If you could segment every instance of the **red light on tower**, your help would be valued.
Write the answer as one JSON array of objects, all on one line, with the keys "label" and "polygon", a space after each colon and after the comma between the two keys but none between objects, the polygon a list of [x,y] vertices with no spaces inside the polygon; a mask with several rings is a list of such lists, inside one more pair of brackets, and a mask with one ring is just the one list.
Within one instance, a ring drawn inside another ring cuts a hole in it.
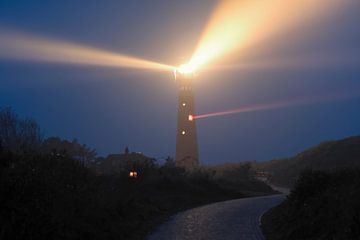
[{"label": "red light on tower", "polygon": [[193,115],[189,115],[188,118],[189,121],[193,121],[194,120],[194,116]]}]

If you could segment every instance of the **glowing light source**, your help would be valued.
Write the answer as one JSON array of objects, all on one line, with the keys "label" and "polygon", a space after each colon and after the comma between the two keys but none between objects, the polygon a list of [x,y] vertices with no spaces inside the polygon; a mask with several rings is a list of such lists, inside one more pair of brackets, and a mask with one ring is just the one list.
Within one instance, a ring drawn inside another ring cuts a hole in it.
[{"label": "glowing light source", "polygon": [[129,173],[129,177],[132,178],[137,178],[138,177],[138,173],[135,171],[130,171]]},{"label": "glowing light source", "polygon": [[184,130],[180,133],[183,135],[187,134],[186,133]]},{"label": "glowing light source", "polygon": [[182,106],[185,107],[186,105],[185,101],[184,103],[183,101]]},{"label": "glowing light source", "polygon": [[183,64],[181,65],[177,68],[177,71],[182,74],[193,74],[195,71],[195,66],[190,64]]},{"label": "glowing light source", "polygon": [[194,120],[194,116],[193,115],[189,115],[188,118],[189,121],[193,121]]},{"label": "glowing light source", "polygon": [[68,42],[44,38],[28,34],[11,31],[0,31],[0,58],[16,59],[21,60],[28,60],[74,64],[91,65],[107,67],[124,68],[130,68],[156,70],[171,70],[175,67],[169,65],[121,54],[116,53],[87,46]]},{"label": "glowing light source", "polygon": [[177,75],[186,76],[184,77],[192,78],[190,77],[194,76],[196,70],[195,65],[187,64],[183,64],[178,67],[174,69],[174,73],[175,79],[177,79]]}]

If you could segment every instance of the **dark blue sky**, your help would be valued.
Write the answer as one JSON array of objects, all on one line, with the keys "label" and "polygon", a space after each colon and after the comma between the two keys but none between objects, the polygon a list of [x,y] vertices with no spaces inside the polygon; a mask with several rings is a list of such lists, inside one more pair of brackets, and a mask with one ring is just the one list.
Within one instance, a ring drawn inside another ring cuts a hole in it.
[{"label": "dark blue sky", "polygon": [[[20,115],[37,119],[47,136],[54,135],[70,139],[75,138],[98,150],[101,155],[123,151],[126,146],[154,157],[174,156],[175,150],[177,91],[172,75],[157,72],[57,64],[50,64],[0,59],[0,106],[12,106]],[[194,49],[214,5],[215,1],[206,0],[192,1],[144,0],[120,1],[69,1],[33,1],[1,0],[0,5],[0,28],[14,29],[52,38],[66,40],[170,64],[178,64],[189,58]],[[354,1],[351,8],[340,11],[325,23],[316,25],[312,28],[294,29],[288,33],[277,36],[271,41],[248,50],[254,58],[269,62],[277,57],[302,56],[316,56],[320,62],[330,59],[333,63],[313,66],[309,64],[265,69],[214,71],[199,74],[195,82],[196,108],[198,113],[222,111],[247,105],[292,99],[341,93],[360,92],[360,67],[358,59],[360,51],[359,4]],[[293,155],[305,148],[326,140],[337,139],[360,133],[360,96],[350,99],[247,113],[198,120],[197,122],[201,162],[205,164],[251,160],[262,160]]]}]

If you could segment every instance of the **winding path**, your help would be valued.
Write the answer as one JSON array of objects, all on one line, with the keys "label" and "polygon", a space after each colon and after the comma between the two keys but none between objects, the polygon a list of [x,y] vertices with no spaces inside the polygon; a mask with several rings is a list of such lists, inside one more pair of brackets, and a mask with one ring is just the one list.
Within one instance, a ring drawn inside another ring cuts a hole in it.
[{"label": "winding path", "polygon": [[152,234],[148,238],[148,240],[230,240],[234,239],[239,240],[261,240],[265,239],[262,234],[259,224],[261,215],[267,210],[283,201],[286,195],[283,194],[261,197],[246,198],[216,203],[188,210],[180,213],[174,216],[167,222],[162,225]]}]

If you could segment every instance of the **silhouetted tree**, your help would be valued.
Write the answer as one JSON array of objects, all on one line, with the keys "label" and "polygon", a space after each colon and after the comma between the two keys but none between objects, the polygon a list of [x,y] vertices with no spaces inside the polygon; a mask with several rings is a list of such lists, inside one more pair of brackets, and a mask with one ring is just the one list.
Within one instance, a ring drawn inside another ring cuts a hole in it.
[{"label": "silhouetted tree", "polygon": [[41,145],[42,140],[40,128],[35,120],[29,119],[22,119],[9,107],[0,109],[0,142],[3,148],[18,154],[37,151]]},{"label": "silhouetted tree", "polygon": [[85,144],[81,144],[75,139],[71,141],[61,139],[57,137],[50,137],[43,142],[42,149],[43,153],[48,154],[60,158],[68,157],[78,161],[87,165],[93,163],[96,159],[97,154],[95,149],[88,148]]}]

